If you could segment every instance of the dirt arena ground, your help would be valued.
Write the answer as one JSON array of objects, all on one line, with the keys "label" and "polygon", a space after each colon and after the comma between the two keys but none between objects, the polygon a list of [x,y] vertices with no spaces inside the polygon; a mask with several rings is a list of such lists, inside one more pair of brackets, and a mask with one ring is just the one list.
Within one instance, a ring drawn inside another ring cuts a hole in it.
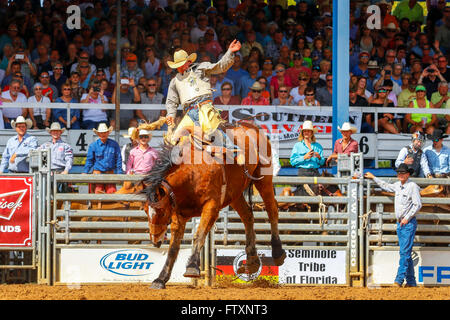
[{"label": "dirt arena ground", "polygon": [[259,284],[226,286],[217,284],[210,288],[186,286],[169,286],[164,290],[153,290],[149,288],[149,284],[99,285],[68,286],[64,285],[52,286],[28,284],[7,284],[0,286],[0,300],[445,300],[449,301],[450,293],[450,287],[433,287],[399,288],[386,287],[380,288],[319,287],[268,286]]}]

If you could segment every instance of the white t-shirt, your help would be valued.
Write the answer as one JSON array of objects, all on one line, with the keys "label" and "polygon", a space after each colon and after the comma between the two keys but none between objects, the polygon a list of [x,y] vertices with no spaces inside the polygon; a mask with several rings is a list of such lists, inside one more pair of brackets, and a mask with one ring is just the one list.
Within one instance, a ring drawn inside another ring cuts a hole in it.
[{"label": "white t-shirt", "polygon": [[[3,115],[6,117],[11,119],[14,118],[14,121],[18,116],[22,115],[22,108],[3,108]],[[17,103],[25,103],[27,102],[27,98],[23,93],[19,92],[16,100],[14,101]],[[10,90],[1,93],[3,98],[13,100],[10,94]]]},{"label": "white t-shirt", "polygon": [[[33,112],[34,116],[42,116],[42,120],[46,120],[46,112],[47,108],[41,107],[38,104],[37,106],[33,106]],[[35,96],[32,96],[28,98],[28,102],[37,103],[35,104],[44,103],[51,103],[50,99],[47,97],[43,96],[40,101],[37,101]]]},{"label": "white t-shirt", "polygon": [[298,91],[298,87],[293,87],[290,92],[290,96],[294,97],[293,98],[293,101],[295,105],[298,105],[299,101],[304,99],[305,97],[305,95],[300,95]]},{"label": "white t-shirt", "polygon": [[[105,111],[102,109],[95,108],[91,109],[83,109],[83,121],[89,120],[97,122],[106,122],[107,120],[107,115]],[[99,98],[95,99],[90,98],[89,104],[90,103],[97,104],[101,104],[102,102],[100,96],[97,97]],[[80,101],[86,99],[88,95],[87,93],[84,93],[80,100]],[[104,98],[105,102],[109,102],[105,96]]]}]

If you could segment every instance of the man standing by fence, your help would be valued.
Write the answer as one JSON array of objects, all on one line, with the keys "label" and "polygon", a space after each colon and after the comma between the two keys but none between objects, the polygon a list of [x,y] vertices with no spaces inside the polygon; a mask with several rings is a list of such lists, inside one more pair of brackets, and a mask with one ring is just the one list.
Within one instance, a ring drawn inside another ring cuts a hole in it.
[{"label": "man standing by fence", "polygon": [[417,226],[417,222],[415,216],[422,206],[419,186],[415,183],[409,180],[410,175],[415,171],[411,168],[403,162],[396,170],[399,181],[392,184],[386,182],[379,179],[369,172],[365,173],[365,178],[372,179],[384,190],[395,193],[395,200],[394,204],[397,223],[397,231],[400,255],[399,265],[394,284],[397,287],[401,287],[406,278],[406,283],[405,287],[413,287],[417,286],[415,278],[413,261],[411,256],[414,239]]}]

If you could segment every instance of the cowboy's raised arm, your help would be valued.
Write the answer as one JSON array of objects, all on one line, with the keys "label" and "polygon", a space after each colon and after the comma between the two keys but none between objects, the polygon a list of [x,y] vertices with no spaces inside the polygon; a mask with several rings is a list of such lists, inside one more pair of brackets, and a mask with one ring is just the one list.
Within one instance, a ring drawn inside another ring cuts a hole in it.
[{"label": "cowboy's raised arm", "polygon": [[200,63],[197,69],[201,70],[206,74],[204,75],[218,74],[226,72],[227,70],[231,68],[234,62],[234,53],[240,50],[241,46],[240,42],[236,40],[233,40],[229,47],[227,51],[222,57],[219,61],[213,64],[209,62]]}]

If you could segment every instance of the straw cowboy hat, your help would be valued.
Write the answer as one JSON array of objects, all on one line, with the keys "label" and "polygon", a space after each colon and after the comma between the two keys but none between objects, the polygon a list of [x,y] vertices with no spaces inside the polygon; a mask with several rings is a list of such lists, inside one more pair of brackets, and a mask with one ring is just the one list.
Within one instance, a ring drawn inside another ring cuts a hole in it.
[{"label": "straw cowboy hat", "polygon": [[105,123],[100,123],[98,127],[98,129],[95,129],[94,127],[93,131],[97,134],[100,133],[109,132],[113,131],[113,127],[111,126],[110,125],[109,129]]},{"label": "straw cowboy hat", "polygon": [[259,81],[255,81],[251,87],[249,87],[249,89],[254,90],[262,91],[264,88],[260,83]]},{"label": "straw cowboy hat", "polygon": [[173,69],[176,69],[182,66],[188,61],[194,62],[197,58],[197,54],[193,52],[190,56],[186,51],[182,50],[179,50],[174,53],[174,61],[167,61],[168,66]]},{"label": "straw cowboy hat", "polygon": [[63,132],[67,129],[63,128],[61,128],[61,126],[59,122],[53,122],[50,127],[51,128],[46,128],[46,130],[49,134],[51,131],[55,131],[55,130]]},{"label": "straw cowboy hat", "polygon": [[150,130],[142,129],[140,129],[139,132],[139,136],[142,136],[146,135],[150,136],[151,139],[152,135],[152,134]]},{"label": "straw cowboy hat", "polygon": [[11,121],[11,127],[14,128],[16,127],[16,124],[24,123],[26,124],[28,129],[30,129],[32,127],[33,123],[31,119],[26,119],[22,116],[18,116],[16,119]]},{"label": "straw cowboy hat", "polygon": [[308,120],[306,121],[305,121],[301,127],[301,131],[306,130],[311,130],[315,133],[319,132],[318,131],[318,129],[313,125],[312,121]]},{"label": "straw cowboy hat", "polygon": [[133,131],[135,128],[136,127],[130,127],[129,129],[128,127],[128,131],[127,134],[123,134],[123,137],[126,138],[131,138]]},{"label": "straw cowboy hat", "polygon": [[342,126],[342,128],[338,126],[338,130],[341,131],[352,131],[352,133],[356,133],[357,132],[357,128],[352,126],[351,126],[349,122],[344,122]]}]

